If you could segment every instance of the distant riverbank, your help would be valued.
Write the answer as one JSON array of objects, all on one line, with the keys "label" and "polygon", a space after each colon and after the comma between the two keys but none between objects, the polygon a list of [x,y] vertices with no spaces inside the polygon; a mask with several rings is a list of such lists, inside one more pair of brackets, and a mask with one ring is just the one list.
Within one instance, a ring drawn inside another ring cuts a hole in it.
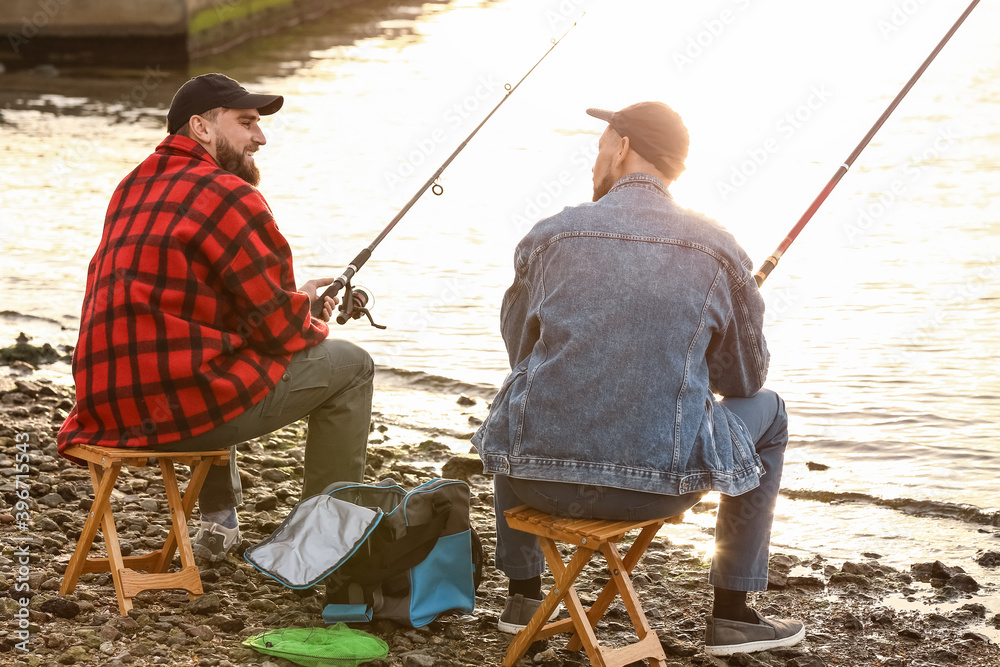
[{"label": "distant riverbank", "polygon": [[265,2],[250,0],[144,0],[140,2],[123,2],[119,0],[91,0],[85,3],[29,0],[6,0],[0,7],[0,33],[7,37],[0,42],[0,66],[9,69],[44,66],[99,67],[158,71],[162,68],[182,67],[205,55],[223,52],[242,42],[292,26],[337,9],[363,4],[367,0],[269,0]]}]

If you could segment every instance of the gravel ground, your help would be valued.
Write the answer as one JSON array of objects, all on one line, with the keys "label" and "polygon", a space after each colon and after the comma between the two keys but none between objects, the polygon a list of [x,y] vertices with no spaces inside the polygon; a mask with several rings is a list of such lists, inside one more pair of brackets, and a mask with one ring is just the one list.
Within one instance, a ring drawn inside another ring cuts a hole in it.
[{"label": "gravel ground", "polygon": [[[110,574],[83,574],[74,594],[60,597],[58,588],[93,496],[87,472],[56,456],[55,433],[73,402],[66,388],[27,375],[0,381],[0,665],[207,665],[292,665],[240,645],[245,638],[271,628],[321,626],[322,589],[291,591],[261,575],[238,555],[201,569],[206,595],[192,602],[183,591],[146,591],[135,598],[135,609],[126,617],[119,616]],[[994,641],[1000,618],[975,601],[993,595],[953,564],[915,564],[905,573],[881,564],[878,553],[834,566],[819,554],[805,559],[777,553],[771,556],[771,591],[754,595],[755,606],[765,613],[802,619],[807,625],[807,638],[797,647],[719,659],[703,653],[702,634],[711,599],[706,563],[689,548],[669,543],[669,527],[636,568],[634,582],[672,667],[695,665],[759,665],[797,667],[829,665],[981,665],[1000,666],[1000,649]],[[379,621],[358,627],[386,640],[390,656],[371,665],[398,667],[499,665],[510,639],[495,628],[505,597],[505,579],[491,566],[494,541],[491,488],[474,455],[456,455],[444,444],[431,440],[408,442],[377,417],[373,424],[367,481],[391,477],[408,489],[438,475],[465,479],[472,487],[472,521],[484,541],[487,563],[474,614],[444,617],[419,630]],[[239,446],[246,503],[239,513],[244,536],[240,552],[271,534],[299,497],[304,425],[298,424]],[[123,552],[143,553],[166,535],[165,497],[155,469],[123,470],[113,501]],[[566,651],[564,636],[535,645],[521,665],[588,665],[586,654]],[[633,638],[623,606],[614,604],[598,630],[602,642],[617,646]],[[886,596],[899,594],[954,602],[952,612],[896,611],[885,603]],[[18,525],[17,454],[28,453],[29,525]],[[593,560],[578,589],[585,602],[606,579],[601,559]],[[18,635],[22,597],[28,598],[28,640]],[[980,558],[985,567],[1000,564],[1000,554],[988,552]],[[28,555],[27,577],[20,567],[25,550]],[[709,503],[692,511],[715,512]]]}]

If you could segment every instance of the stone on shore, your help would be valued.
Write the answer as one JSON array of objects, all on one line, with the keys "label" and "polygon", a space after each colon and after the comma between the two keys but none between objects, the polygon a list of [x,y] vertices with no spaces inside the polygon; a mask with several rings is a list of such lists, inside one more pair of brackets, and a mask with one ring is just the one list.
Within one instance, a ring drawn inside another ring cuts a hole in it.
[{"label": "stone on shore", "polygon": [[80,605],[74,601],[59,597],[51,598],[42,603],[39,609],[44,612],[53,614],[61,618],[68,619],[75,618],[80,612]]},{"label": "stone on shore", "polygon": [[54,348],[48,343],[38,346],[30,343],[31,338],[21,332],[13,346],[0,348],[0,365],[13,365],[18,363],[27,365],[34,368],[44,364],[50,364],[60,360],[71,361],[71,347],[65,346],[62,353]]},{"label": "stone on shore", "polygon": [[188,606],[189,610],[193,613],[201,615],[210,615],[218,613],[222,609],[222,604],[218,595],[212,593],[205,594],[190,602]]},{"label": "stone on shore", "polygon": [[480,457],[475,454],[467,454],[463,453],[454,455],[445,463],[442,466],[442,475],[444,478],[461,480],[466,482],[470,482],[470,478],[475,475],[483,476],[483,463]]},{"label": "stone on shore", "polygon": [[994,568],[1000,566],[1000,552],[994,551],[985,551],[977,557],[976,561],[981,567],[988,568]]}]

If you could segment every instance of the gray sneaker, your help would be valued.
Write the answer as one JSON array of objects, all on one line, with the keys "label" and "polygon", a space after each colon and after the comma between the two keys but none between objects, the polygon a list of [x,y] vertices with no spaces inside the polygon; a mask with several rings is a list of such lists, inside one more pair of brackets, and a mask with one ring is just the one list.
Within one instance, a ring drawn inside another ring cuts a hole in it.
[{"label": "gray sneaker", "polygon": [[803,623],[797,620],[765,618],[755,611],[759,621],[755,624],[708,617],[705,634],[706,654],[718,656],[754,652],[795,645],[805,637],[805,628]]},{"label": "gray sneaker", "polygon": [[229,553],[239,545],[241,537],[238,527],[230,529],[224,527],[217,523],[202,521],[199,531],[192,541],[192,550],[197,560],[212,563],[222,560]]},{"label": "gray sneaker", "polygon": [[[505,608],[498,621],[498,628],[501,632],[516,634],[525,628],[541,605],[542,601],[524,597],[520,594],[507,597]],[[550,622],[556,618],[559,612],[558,604],[548,619]]]}]

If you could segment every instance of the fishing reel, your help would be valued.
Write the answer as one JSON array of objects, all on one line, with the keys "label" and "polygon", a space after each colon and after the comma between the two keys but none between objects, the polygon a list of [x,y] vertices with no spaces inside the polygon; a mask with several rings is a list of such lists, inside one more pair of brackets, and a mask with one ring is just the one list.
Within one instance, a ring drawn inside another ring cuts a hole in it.
[{"label": "fishing reel", "polygon": [[368,289],[362,286],[353,287],[348,279],[345,285],[345,295],[338,308],[339,312],[336,317],[337,323],[342,325],[353,319],[359,319],[365,315],[372,327],[385,330],[387,326],[378,324],[374,321],[369,309],[374,307],[375,301],[374,297]]}]

